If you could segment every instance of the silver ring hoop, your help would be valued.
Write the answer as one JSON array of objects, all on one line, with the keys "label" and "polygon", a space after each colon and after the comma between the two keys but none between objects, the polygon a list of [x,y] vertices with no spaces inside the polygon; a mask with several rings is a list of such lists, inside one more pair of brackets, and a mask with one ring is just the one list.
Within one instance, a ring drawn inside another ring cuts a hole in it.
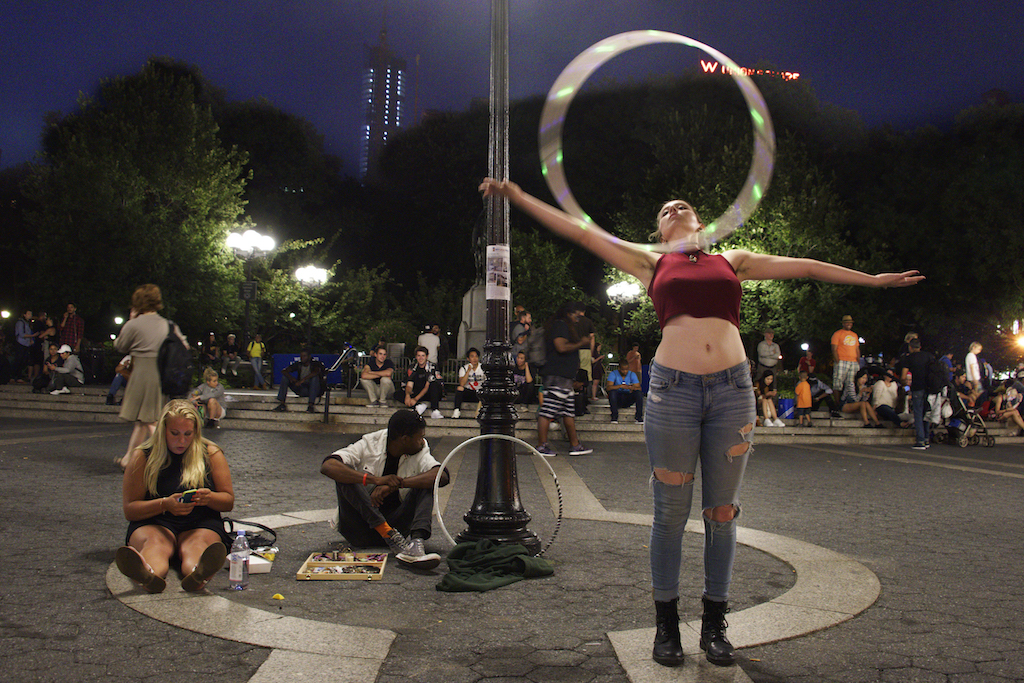
[{"label": "silver ring hoop", "polygon": [[[547,543],[536,555],[538,557],[543,556],[554,542],[558,534],[563,518],[563,494],[556,473],[547,460],[534,446],[519,438],[503,434],[494,433],[478,435],[470,438],[456,446],[445,458],[441,463],[439,472],[443,472],[445,467],[452,457],[467,445],[486,439],[496,439],[508,441],[524,446],[529,450],[546,465],[551,474],[556,490],[558,506],[556,522],[551,536]],[[434,512],[444,536],[454,547],[457,543],[450,534],[443,520],[438,501],[439,499],[440,477],[436,477],[433,489],[434,499]]]}]

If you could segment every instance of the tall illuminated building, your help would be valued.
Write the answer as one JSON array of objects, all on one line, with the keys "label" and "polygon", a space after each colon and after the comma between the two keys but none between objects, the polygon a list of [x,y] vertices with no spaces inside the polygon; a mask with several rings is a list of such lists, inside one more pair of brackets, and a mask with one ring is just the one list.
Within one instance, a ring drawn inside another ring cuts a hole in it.
[{"label": "tall illuminated building", "polygon": [[388,140],[404,124],[406,62],[392,53],[386,43],[386,29],[382,28],[377,46],[365,46],[365,66],[362,85],[364,116],[361,145],[360,176],[365,182],[376,179],[380,155]]}]

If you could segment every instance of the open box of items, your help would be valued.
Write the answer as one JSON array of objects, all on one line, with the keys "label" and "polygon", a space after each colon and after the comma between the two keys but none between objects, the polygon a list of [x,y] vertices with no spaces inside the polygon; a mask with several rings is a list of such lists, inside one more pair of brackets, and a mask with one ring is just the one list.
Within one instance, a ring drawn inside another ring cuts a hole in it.
[{"label": "open box of items", "polygon": [[303,563],[296,574],[296,580],[380,580],[384,572],[388,556],[386,552],[354,552],[349,550],[314,552]]}]

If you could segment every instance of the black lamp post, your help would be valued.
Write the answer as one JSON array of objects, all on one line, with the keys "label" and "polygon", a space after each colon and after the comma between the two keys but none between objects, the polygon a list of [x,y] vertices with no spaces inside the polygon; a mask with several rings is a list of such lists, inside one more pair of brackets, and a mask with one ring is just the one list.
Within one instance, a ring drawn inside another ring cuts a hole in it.
[{"label": "black lamp post", "polygon": [[[510,258],[508,245],[509,225],[509,204],[506,198],[490,197],[487,201],[487,245],[485,276],[487,307],[487,336],[482,363],[486,378],[480,392],[482,405],[478,420],[481,425],[481,434],[500,434],[514,436],[517,417],[513,404],[516,393],[512,375],[511,346],[508,339],[511,290]],[[521,543],[534,555],[541,549],[540,539],[526,526],[532,519],[522,506],[519,494],[514,443],[499,439],[485,439],[480,442],[478,475],[473,505],[463,518],[469,527],[455,538],[460,542],[488,539],[500,543]],[[508,177],[508,0],[491,0],[491,41],[489,175],[500,180]]]}]

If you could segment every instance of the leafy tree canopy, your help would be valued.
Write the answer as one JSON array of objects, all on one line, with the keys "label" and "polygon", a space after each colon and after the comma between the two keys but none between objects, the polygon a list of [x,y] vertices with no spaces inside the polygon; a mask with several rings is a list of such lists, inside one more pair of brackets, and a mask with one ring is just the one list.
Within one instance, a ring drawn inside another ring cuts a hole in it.
[{"label": "leafy tree canopy", "polygon": [[95,98],[80,97],[78,110],[64,117],[54,117],[49,124],[42,161],[34,165],[24,187],[35,208],[26,215],[40,243],[49,247],[54,264],[60,262],[60,278],[46,267],[35,270],[36,289],[49,291],[54,304],[74,300],[84,311],[124,310],[136,285],[152,282],[162,287],[168,313],[186,327],[206,327],[209,320],[223,315],[229,296],[229,266],[223,251],[224,237],[242,213],[245,155],[221,145],[209,106],[197,103],[195,79],[175,67],[153,60],[134,76],[103,81]]}]

